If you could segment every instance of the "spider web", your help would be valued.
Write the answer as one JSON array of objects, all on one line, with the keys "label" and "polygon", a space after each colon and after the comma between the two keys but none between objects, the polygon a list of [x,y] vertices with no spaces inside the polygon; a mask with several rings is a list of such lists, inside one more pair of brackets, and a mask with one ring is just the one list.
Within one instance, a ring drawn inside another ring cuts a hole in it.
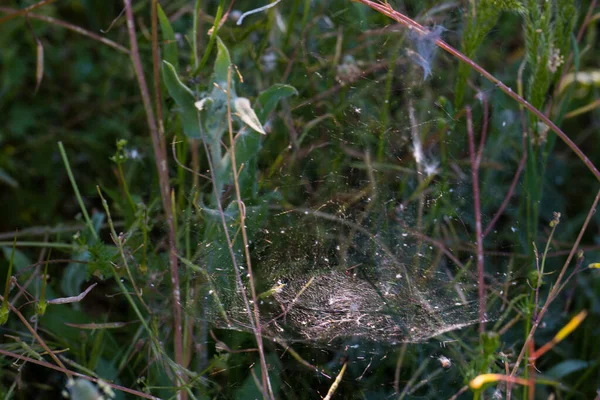
[{"label": "spider web", "polygon": [[[248,207],[248,218],[263,221],[251,234],[252,269],[258,296],[262,332],[266,337],[328,345],[349,339],[362,339],[390,344],[402,342],[419,342],[479,322],[477,303],[473,292],[476,288],[470,273],[452,261],[418,229],[418,207],[409,205],[379,186],[358,198],[352,183],[362,181],[353,177],[330,174],[318,180],[320,186],[335,188],[325,190],[333,199],[321,204],[310,204],[312,198],[324,196],[306,195],[305,205],[294,206],[282,200],[270,203],[268,207]],[[224,245],[206,245],[195,262],[208,270],[210,285],[204,285],[200,297],[204,299],[202,316],[220,328],[252,331],[252,325],[242,299],[241,289],[251,298],[239,231],[233,230],[232,236],[237,244],[235,251],[244,288],[237,286],[230,255]],[[420,218],[425,219],[428,211],[436,206],[435,201],[427,201]],[[230,268],[215,268],[210,265],[230,265]],[[197,304],[191,307],[198,316]]]},{"label": "spider web", "polygon": [[[381,343],[418,342],[479,322],[473,271],[430,237],[445,220],[454,220],[466,227],[460,217],[470,215],[470,201],[472,186],[468,175],[452,160],[443,172],[439,171],[439,143],[445,142],[451,157],[465,157],[463,145],[449,146],[453,139],[447,135],[427,143],[425,139],[448,113],[432,101],[418,98],[418,93],[426,83],[421,78],[395,83],[408,98],[409,108],[396,113],[393,126],[384,126],[378,121],[379,111],[372,106],[380,94],[381,82],[365,76],[352,86],[347,81],[360,75],[360,65],[350,57],[344,57],[334,81],[348,86],[344,121],[307,112],[319,126],[316,133],[310,132],[314,125],[310,125],[288,145],[282,145],[279,132],[267,137],[260,158],[264,160],[259,178],[263,197],[245,202],[253,278],[256,286],[262,335],[273,339],[329,345],[350,340],[364,340]],[[207,222],[221,237],[210,243],[201,243],[193,262],[205,272],[196,303],[187,305],[187,311],[203,322],[209,321],[217,327],[252,332],[252,317],[243,299],[243,294],[250,300],[249,279],[235,203],[231,198],[225,201],[227,222],[238,272],[234,267],[221,222],[214,211],[208,212]],[[434,52],[423,51],[423,43],[415,43],[417,52],[407,52],[406,59],[415,62],[411,55],[420,55],[422,61],[413,66],[413,76],[422,71],[427,79]],[[418,102],[417,111],[413,108],[413,98]]]}]

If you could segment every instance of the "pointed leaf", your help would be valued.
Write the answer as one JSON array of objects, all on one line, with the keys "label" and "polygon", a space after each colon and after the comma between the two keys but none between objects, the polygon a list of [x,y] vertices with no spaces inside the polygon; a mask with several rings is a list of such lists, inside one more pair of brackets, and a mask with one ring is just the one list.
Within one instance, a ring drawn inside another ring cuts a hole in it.
[{"label": "pointed leaf", "polygon": [[292,86],[283,84],[275,84],[266,90],[260,93],[258,97],[258,102],[261,107],[260,111],[258,112],[258,116],[260,120],[265,120],[268,116],[275,108],[279,101],[290,96],[294,95],[298,95],[298,91]]},{"label": "pointed leaf", "polygon": [[179,70],[177,44],[175,34],[173,29],[168,18],[159,3],[157,1],[157,10],[158,20],[161,27],[162,36],[163,42],[163,48],[164,50],[163,55],[164,59],[174,66],[175,70]]},{"label": "pointed leaf", "polygon": [[171,96],[175,101],[181,110],[181,118],[184,129],[184,133],[191,138],[201,138],[199,121],[197,109],[194,104],[195,102],[194,96],[191,90],[181,82],[172,64],[167,61],[163,61],[162,73],[164,82]]},{"label": "pointed leaf", "polygon": [[240,119],[254,130],[262,134],[266,134],[256,114],[252,108],[250,102],[247,98],[239,97],[234,100],[234,107]]},{"label": "pointed leaf", "polygon": [[[217,55],[214,67],[215,78],[215,82],[221,86],[224,90],[227,86],[228,76],[231,63],[229,52],[227,48],[221,39],[217,35]],[[233,88],[233,81],[230,86]]]}]

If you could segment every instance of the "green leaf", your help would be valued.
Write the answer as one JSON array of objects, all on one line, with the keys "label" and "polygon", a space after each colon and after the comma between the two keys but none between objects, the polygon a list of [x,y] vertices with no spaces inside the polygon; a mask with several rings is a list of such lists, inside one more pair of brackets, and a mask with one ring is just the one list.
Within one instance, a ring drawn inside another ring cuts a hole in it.
[{"label": "green leaf", "polygon": [[[76,296],[81,293],[81,288],[84,282],[90,279],[91,276],[87,268],[82,263],[72,262],[67,265],[64,271],[63,276],[60,282],[60,287],[63,293],[67,296]],[[71,258],[76,261],[89,262],[90,260],[90,253],[86,251],[81,253],[75,254]],[[73,308],[80,309],[80,304],[78,303],[73,303]]]},{"label": "green leaf", "polygon": [[238,97],[233,101],[236,112],[239,118],[252,129],[262,134],[266,134],[259,119],[258,118],[255,112],[252,108],[250,102],[247,98]]},{"label": "green leaf", "polygon": [[[215,78],[215,82],[219,85],[224,89],[226,89],[228,80],[229,72],[229,68],[231,64],[231,61],[228,49],[227,48],[221,39],[217,35],[217,55],[214,67]],[[233,91],[233,82],[231,82],[231,87]],[[232,98],[235,96],[231,96]]]},{"label": "green leaf", "polygon": [[546,372],[544,375],[552,378],[559,379],[571,374],[572,373],[580,370],[585,369],[591,366],[589,362],[582,360],[566,360],[556,365]]},{"label": "green leaf", "polygon": [[164,82],[170,95],[175,101],[181,110],[181,118],[185,135],[191,138],[201,138],[200,125],[197,109],[194,105],[195,101],[193,93],[188,87],[183,84],[179,78],[173,65],[167,61],[163,61],[162,73]]},{"label": "green leaf", "polygon": [[163,51],[164,59],[174,66],[175,70],[179,70],[177,44],[174,31],[171,25],[169,20],[159,3],[157,1],[157,10],[158,20],[160,24],[162,33],[164,53]]},{"label": "green leaf", "polygon": [[[13,267],[14,266],[16,272],[24,270],[27,267],[33,264],[33,263],[26,254],[16,248],[14,251]],[[13,250],[11,247],[2,247],[2,251],[4,256],[6,260],[10,260]]]},{"label": "green leaf", "polygon": [[[242,399],[257,399],[263,397],[263,395],[256,385],[255,377],[261,377],[261,367],[259,363],[257,363],[253,368],[253,373],[248,375],[240,387],[235,390],[233,397],[235,400]],[[273,391],[273,392],[277,398],[281,384],[281,378],[279,374],[270,372],[269,376]],[[267,365],[279,366],[280,362],[278,358],[271,354],[266,355],[267,361]]]},{"label": "green leaf", "polygon": [[258,112],[258,116],[259,120],[265,120],[268,116],[275,108],[280,100],[289,97],[293,95],[298,95],[298,91],[294,87],[290,85],[280,84],[275,84],[269,88],[259,94],[258,98],[258,102],[261,107]]}]

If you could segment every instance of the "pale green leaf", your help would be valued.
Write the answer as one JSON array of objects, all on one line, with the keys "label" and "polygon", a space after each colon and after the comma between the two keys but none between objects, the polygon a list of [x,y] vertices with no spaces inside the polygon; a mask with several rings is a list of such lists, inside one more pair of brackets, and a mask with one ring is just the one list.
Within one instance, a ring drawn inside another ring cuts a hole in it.
[{"label": "pale green leaf", "polygon": [[162,73],[164,82],[170,95],[175,101],[179,107],[181,112],[181,118],[185,135],[191,138],[201,138],[199,121],[197,109],[194,104],[195,100],[193,93],[188,87],[183,84],[179,78],[173,65],[167,61],[163,61]]},{"label": "pale green leaf", "polygon": [[161,27],[162,36],[163,42],[163,58],[167,61],[174,66],[175,70],[179,70],[178,59],[178,55],[177,44],[174,31],[171,25],[169,20],[159,3],[157,1],[157,10],[158,20]]}]

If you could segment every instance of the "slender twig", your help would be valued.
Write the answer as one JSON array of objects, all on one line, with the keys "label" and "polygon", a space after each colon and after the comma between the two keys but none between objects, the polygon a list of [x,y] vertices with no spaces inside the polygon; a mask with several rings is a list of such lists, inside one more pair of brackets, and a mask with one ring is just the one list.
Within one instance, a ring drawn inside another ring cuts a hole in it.
[{"label": "slender twig", "polygon": [[[471,59],[439,38],[435,40],[435,44],[456,58],[465,63],[481,75],[499,88],[499,89],[519,103],[544,123],[561,138],[561,139],[582,161],[600,182],[600,172],[592,162],[572,140],[553,122],[543,113],[532,105],[497,78]],[[377,3],[371,0],[356,0],[389,17],[399,22],[419,35],[428,35],[430,31],[412,19],[395,10],[387,3]]]},{"label": "slender twig", "polygon": [[262,385],[265,387],[270,398],[274,399],[274,395],[272,389],[268,373],[261,331],[261,325],[259,309],[259,304],[256,293],[251,261],[250,249],[246,226],[246,208],[241,196],[241,192],[239,184],[239,173],[236,161],[235,148],[235,141],[233,135],[233,127],[231,105],[231,80],[232,66],[229,66],[228,71],[227,94],[227,107],[228,127],[230,143],[230,149],[231,165],[240,218],[240,225],[242,236],[247,267],[249,282],[253,304],[253,308],[255,323],[255,334],[260,358],[262,374]]},{"label": "slender twig", "polygon": [[480,332],[485,331],[485,310],[486,304],[485,293],[484,270],[484,263],[483,240],[481,217],[481,209],[479,183],[479,167],[480,155],[476,153],[473,129],[471,106],[466,106],[467,130],[471,163],[472,181],[472,185],[474,200],[475,227],[476,233],[477,260],[478,282],[479,308]]},{"label": "slender twig", "polygon": [[181,313],[181,301],[174,220],[170,195],[170,188],[167,164],[166,146],[159,133],[158,125],[153,110],[150,95],[142,66],[138,48],[134,18],[131,0],[124,0],[126,14],[128,33],[130,41],[130,56],[141,94],[151,136],[156,165],[158,171],[161,196],[164,212],[166,216],[168,227],[169,252],[170,270],[171,276],[174,326],[175,324],[174,343],[175,362],[183,366],[183,351]]},{"label": "slender twig", "polygon": [[[587,215],[583,225],[573,245],[568,257],[563,266],[547,298],[538,315],[538,318],[534,321],[526,340],[516,361],[510,375],[514,376],[518,370],[520,364],[523,359],[529,343],[533,338],[536,331],[551,302],[555,299],[562,287],[561,284],[563,278],[571,262],[577,251],[579,245],[588,225],[596,211],[596,208],[600,199],[600,190],[596,196],[592,205]],[[507,399],[510,399],[510,389],[507,394]]]},{"label": "slender twig", "polygon": [[28,14],[29,12],[34,10],[38,8],[56,1],[57,0],[43,0],[39,2],[25,8],[17,11],[4,17],[0,18],[0,24],[19,16]]},{"label": "slender twig", "polygon": [[[126,54],[129,54],[129,50],[123,46],[117,43],[95,33],[72,24],[52,17],[29,12],[27,15],[28,18],[40,20],[48,23],[57,25],[93,39],[98,41],[106,45]],[[5,12],[16,12],[17,10],[7,7],[0,7],[0,11]]]}]

